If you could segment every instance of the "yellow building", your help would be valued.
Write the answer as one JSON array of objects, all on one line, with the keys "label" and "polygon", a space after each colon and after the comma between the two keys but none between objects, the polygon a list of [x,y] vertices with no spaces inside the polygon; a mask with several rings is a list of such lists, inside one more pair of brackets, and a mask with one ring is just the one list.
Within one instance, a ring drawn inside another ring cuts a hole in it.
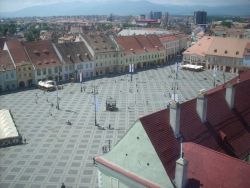
[{"label": "yellow building", "polygon": [[17,74],[17,83],[18,87],[22,88],[25,87],[30,86],[33,84],[34,80],[34,76],[33,71],[34,73],[34,68],[28,57],[25,49],[23,45],[17,40],[10,40],[6,42],[4,46],[4,50],[6,50],[9,52],[11,59],[15,66]]}]

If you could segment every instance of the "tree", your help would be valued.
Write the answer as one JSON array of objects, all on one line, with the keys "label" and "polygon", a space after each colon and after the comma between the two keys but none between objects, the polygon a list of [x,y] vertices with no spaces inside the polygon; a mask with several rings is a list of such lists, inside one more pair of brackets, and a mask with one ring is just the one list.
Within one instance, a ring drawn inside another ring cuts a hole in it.
[{"label": "tree", "polygon": [[40,29],[33,26],[29,28],[25,34],[26,35],[24,35],[27,41],[34,41],[39,40],[40,36]]}]

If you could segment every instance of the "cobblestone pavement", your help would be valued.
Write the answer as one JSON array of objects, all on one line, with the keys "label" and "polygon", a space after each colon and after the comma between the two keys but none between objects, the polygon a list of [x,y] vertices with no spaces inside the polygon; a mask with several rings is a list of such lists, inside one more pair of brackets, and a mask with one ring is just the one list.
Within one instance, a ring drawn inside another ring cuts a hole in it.
[{"label": "cobblestone pavement", "polygon": [[[156,111],[165,108],[170,100],[170,97],[173,81],[171,77],[175,76],[170,71],[174,69],[174,65],[140,72],[133,75],[133,82],[130,82],[130,75],[125,75],[88,81],[83,84],[87,89],[83,92],[80,91],[81,83],[65,84],[63,90],[59,90],[59,98],[60,110],[56,110],[56,91],[52,92],[44,92],[38,89],[17,92],[0,96],[0,109],[3,108],[11,109],[16,125],[22,136],[26,138],[27,144],[0,149],[0,188],[35,188],[44,187],[49,188],[60,187],[63,181],[67,187],[97,187],[97,173],[96,169],[93,165],[93,157],[102,154],[102,147],[111,140],[111,147],[122,137],[129,128],[139,117]],[[198,89],[207,89],[213,87],[213,71],[208,70],[198,73],[193,73],[189,71],[180,70],[178,77],[178,97],[180,102],[196,97]],[[99,130],[94,124],[94,103],[92,91],[92,85],[96,85],[98,91],[97,98],[100,103],[97,114],[97,122],[102,126],[107,128],[110,124],[113,130]],[[119,110],[116,112],[107,112],[105,108],[106,99],[110,96],[116,99]],[[223,82],[223,73],[218,71],[216,79],[217,84]],[[227,81],[236,75],[235,74],[227,73],[225,77]],[[73,125],[67,125],[68,119]]]}]

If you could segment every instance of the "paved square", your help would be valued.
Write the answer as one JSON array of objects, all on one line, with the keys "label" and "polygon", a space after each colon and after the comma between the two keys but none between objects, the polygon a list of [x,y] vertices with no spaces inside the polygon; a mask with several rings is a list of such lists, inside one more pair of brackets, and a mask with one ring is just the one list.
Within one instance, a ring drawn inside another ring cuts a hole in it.
[{"label": "paved square", "polygon": [[[23,91],[0,96],[0,109],[3,108],[11,109],[16,125],[21,134],[27,139],[27,144],[0,149],[0,188],[6,188],[23,187],[27,188],[40,187],[60,187],[63,181],[67,187],[97,187],[97,172],[93,164],[93,157],[102,154],[102,149],[104,145],[108,147],[109,140],[111,140],[111,147],[120,139],[133,123],[139,117],[156,111],[165,108],[170,100],[170,96],[173,83],[173,73],[174,65],[140,72],[133,75],[133,81],[131,84],[129,75],[124,75],[113,77],[108,77],[85,82],[86,90],[81,93],[80,89],[81,83],[65,84],[64,89],[59,91],[60,103],[60,110],[56,110],[56,91],[52,92],[44,92],[38,89]],[[189,71],[180,70],[178,78],[178,96],[180,102],[196,97],[198,90],[212,88],[214,83],[213,72],[208,70],[198,73],[193,73]],[[94,106],[92,90],[92,85],[96,85],[98,89],[97,97],[100,104],[97,114],[97,120],[100,125],[106,127],[110,124],[114,130],[100,130],[94,126]],[[108,112],[104,109],[106,100],[109,96],[116,99],[119,112]],[[216,83],[219,84],[223,82],[223,72],[217,72]],[[226,73],[226,80],[233,78],[236,74]],[[68,120],[72,122],[72,125],[65,124]]]}]

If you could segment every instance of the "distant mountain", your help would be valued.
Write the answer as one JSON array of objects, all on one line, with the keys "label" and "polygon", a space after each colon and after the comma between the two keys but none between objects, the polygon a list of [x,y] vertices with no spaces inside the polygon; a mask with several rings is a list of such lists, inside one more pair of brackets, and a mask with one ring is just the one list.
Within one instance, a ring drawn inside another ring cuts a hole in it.
[{"label": "distant mountain", "polygon": [[12,12],[0,12],[0,17],[19,17],[42,16],[47,16],[70,15],[106,15],[110,14],[125,15],[130,15],[147,14],[151,11],[157,11],[168,12],[173,15],[193,15],[194,10],[206,10],[208,13],[208,15],[226,15],[237,16],[250,15],[249,6],[240,5],[236,6],[219,6],[215,7],[201,6],[172,5],[161,5],[143,1],[123,1],[125,2],[118,1],[98,3],[94,2],[92,3],[76,2],[67,3],[66,2],[62,3],[46,5],[35,6],[23,9],[18,11]]}]

